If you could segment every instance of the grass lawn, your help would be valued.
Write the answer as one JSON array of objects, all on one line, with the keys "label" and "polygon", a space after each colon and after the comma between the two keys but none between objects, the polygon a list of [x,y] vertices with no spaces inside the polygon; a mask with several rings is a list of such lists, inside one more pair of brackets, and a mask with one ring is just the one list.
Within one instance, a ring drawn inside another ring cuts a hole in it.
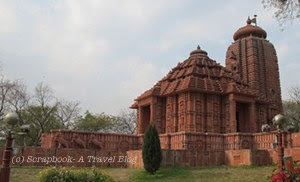
[{"label": "grass lawn", "polygon": [[[194,182],[192,181],[215,182],[213,181],[222,182],[254,182],[252,181],[258,182],[271,181],[266,177],[271,174],[274,167],[256,167],[252,166],[248,167],[234,167],[223,166],[219,167],[195,168],[186,168],[182,167],[170,168],[162,168],[154,175],[149,175],[142,169],[113,168],[99,168],[100,171],[113,177],[117,181],[123,182],[140,181],[146,181],[150,182],[155,181],[165,181],[169,182],[184,181]],[[11,175],[11,182],[39,182],[39,172],[45,168],[39,167],[16,167],[12,168]]]}]

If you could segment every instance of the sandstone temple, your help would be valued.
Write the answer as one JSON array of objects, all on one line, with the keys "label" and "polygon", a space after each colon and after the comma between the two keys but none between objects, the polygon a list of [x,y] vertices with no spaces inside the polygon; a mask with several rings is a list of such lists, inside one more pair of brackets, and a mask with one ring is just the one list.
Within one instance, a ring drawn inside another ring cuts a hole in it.
[{"label": "sandstone temple", "polygon": [[[152,87],[136,98],[131,108],[137,109],[137,135],[132,135],[60,130],[53,130],[42,135],[41,148],[29,147],[25,148],[22,155],[45,156],[100,156],[116,156],[120,155],[137,160],[133,163],[129,163],[125,160],[121,162],[105,163],[93,163],[86,161],[82,163],[67,163],[62,165],[113,167],[143,167],[141,151],[143,140],[143,135],[149,123],[154,123],[158,129],[163,154],[162,166],[173,166],[177,165],[186,166],[233,165],[267,165],[278,162],[275,148],[277,143],[275,129],[272,125],[272,118],[277,114],[282,112],[282,105],[278,61],[275,48],[267,39],[267,32],[255,24],[248,18],[246,25],[238,29],[233,36],[234,42],[228,47],[226,55],[226,63],[225,67],[209,57],[207,52],[199,46],[189,54],[187,59],[179,63],[163,78]],[[291,155],[300,160],[300,133],[284,133],[283,140],[286,155]],[[46,165],[42,163],[28,164],[26,162],[22,165]],[[271,130],[262,130],[263,126],[269,126]]]},{"label": "sandstone temple", "polygon": [[192,51],[187,59],[173,68],[169,73],[150,89],[137,98],[132,108],[137,109],[138,117],[138,134],[144,133],[146,128],[150,122],[154,122],[157,126],[160,134],[182,132],[180,131],[191,132],[232,133],[236,132],[253,133],[260,132],[262,124],[270,124],[273,117],[277,114],[282,112],[282,107],[278,63],[275,48],[267,39],[267,33],[260,27],[251,25],[251,21],[249,18],[247,25],[237,30],[233,36],[234,42],[228,48],[226,55],[226,65],[225,67],[210,58],[207,52],[203,50],[198,46],[196,50]]}]

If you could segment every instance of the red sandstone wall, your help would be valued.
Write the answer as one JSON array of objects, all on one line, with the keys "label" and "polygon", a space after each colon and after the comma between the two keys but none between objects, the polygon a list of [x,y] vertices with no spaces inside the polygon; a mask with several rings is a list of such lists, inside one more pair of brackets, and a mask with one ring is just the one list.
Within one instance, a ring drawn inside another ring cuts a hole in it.
[{"label": "red sandstone wall", "polygon": [[[100,167],[120,167],[141,168],[143,167],[142,154],[142,150],[118,151],[114,151],[79,149],[48,149],[36,147],[26,147],[23,152],[15,156],[13,155],[12,159],[13,165],[20,166],[49,166],[53,165],[64,166],[89,167],[93,166]],[[273,163],[277,163],[277,154],[274,149],[262,150],[241,149],[237,150],[213,151],[182,150],[163,150],[162,153],[163,157],[162,164],[163,167],[170,166],[188,166],[192,167],[201,166],[209,166],[230,165],[234,166],[251,165],[256,165],[261,166],[270,165]],[[73,157],[75,160],[71,162],[51,163],[46,164],[45,162],[33,162],[31,159],[39,157],[54,157],[52,156],[64,158]],[[300,148],[285,148],[285,156],[293,156],[294,160],[300,160]],[[109,162],[88,160],[88,156],[99,157],[114,157],[115,159]],[[120,161],[118,156],[122,156],[130,160],[134,159],[134,163],[126,161]],[[20,163],[16,163],[16,157],[24,157],[24,162]],[[2,154],[2,150],[0,150],[0,154]],[[83,160],[79,160],[82,156]]]},{"label": "red sandstone wall", "polygon": [[[227,164],[230,165],[268,165],[277,161],[277,154],[274,149],[272,149],[276,133],[263,133],[249,134],[243,133],[221,134],[190,132],[176,132],[178,133],[160,135],[161,145],[162,149],[165,149],[163,153],[164,158],[163,162],[163,166],[172,166],[176,165],[187,166],[196,166],[219,165]],[[139,135],[135,136],[135,144],[128,147],[115,147],[119,143],[115,141],[122,141],[131,136],[114,135],[108,134],[105,138],[105,134],[104,136],[105,141],[111,143],[104,146],[108,147],[102,149],[58,148],[40,148],[28,147],[19,155],[25,158],[29,156],[40,157],[50,157],[48,156],[64,157],[71,156],[77,159],[82,156],[85,158],[88,156],[103,157],[120,156],[121,155],[130,157],[134,157],[136,154],[137,165],[122,162],[120,163],[96,163],[86,162],[68,163],[58,164],[65,166],[90,166],[95,165],[101,167],[123,167],[128,164],[134,167],[141,166],[141,155],[138,150],[132,154],[130,147],[136,147],[133,149],[141,149],[142,143],[143,135]],[[292,155],[296,160],[300,160],[300,143],[299,141],[300,133],[294,133],[292,134],[286,134],[283,138],[285,149],[285,155]],[[26,162],[26,161],[21,165],[32,166],[41,166],[50,165],[50,164]],[[49,142],[52,137],[46,137],[45,141]],[[0,149],[0,155],[2,152]]]},{"label": "red sandstone wall", "polygon": [[291,147],[300,147],[300,133],[292,133],[291,136],[290,140],[291,138],[291,144],[292,142]]},{"label": "red sandstone wall", "polygon": [[[178,95],[172,96],[168,96],[166,100],[166,133],[185,132],[207,132],[218,133],[225,132],[226,114],[225,109],[225,100],[222,96],[207,94],[189,92],[187,93],[182,93]],[[159,121],[163,121],[161,118]]]},{"label": "red sandstone wall", "polygon": [[[163,157],[161,165],[162,167],[179,166],[186,166],[190,167],[203,166],[217,166],[224,165],[224,152],[222,151],[199,151],[179,150],[162,150],[162,155]],[[127,155],[133,157],[131,156],[136,156],[139,160],[134,164],[128,163],[128,167],[133,168],[143,168],[142,151],[140,150],[136,150],[132,151],[127,151]]]},{"label": "red sandstone wall", "polygon": [[277,159],[275,155],[274,154],[274,150],[257,150],[245,149],[242,149],[238,150],[226,150],[225,153],[225,165],[238,166],[252,165],[261,166],[272,165]]},{"label": "red sandstone wall", "polygon": [[[175,132],[177,133],[165,134],[160,134],[161,147],[165,150],[163,153],[164,157],[163,166],[172,166],[176,165],[191,166],[222,165],[222,164],[235,165],[268,165],[277,160],[276,152],[274,152],[273,145],[276,136],[276,132],[260,133],[238,133],[222,134],[214,133],[192,132]],[[42,146],[45,148],[30,149],[26,149],[23,155],[49,156],[49,155],[64,156],[72,155],[79,156],[87,156],[92,155],[101,156],[109,156],[119,152],[123,154],[127,151],[138,150],[142,148],[143,135],[131,135],[109,134],[97,133],[97,141],[102,142],[104,147],[101,149],[79,149],[77,144],[71,144],[72,138],[74,133],[78,133],[80,138],[89,141],[91,133],[55,130],[43,137]],[[286,134],[283,137],[284,146],[286,147],[286,155],[292,155],[296,159],[300,159],[300,133]],[[70,143],[70,148],[58,148],[54,141],[55,137],[57,133]],[[137,155],[137,164],[128,164],[134,167],[141,167],[142,165],[139,150],[133,153],[127,152],[127,156],[132,156]],[[75,165],[82,166],[88,166],[92,164],[81,163]],[[125,164],[110,164],[118,167]],[[107,166],[108,164],[102,164],[97,165]],[[33,164],[37,166],[42,164]],[[26,165],[34,165],[32,164],[23,164]]]},{"label": "red sandstone wall", "polygon": [[[227,150],[250,149],[273,149],[273,143],[275,142],[276,134],[275,132],[261,133],[254,133],[256,134],[248,133],[239,133],[223,134],[211,133],[189,132],[179,132],[175,133],[169,134],[164,134],[160,135],[161,145],[162,149],[170,149],[201,150],[210,151]],[[284,146],[289,148],[292,147],[300,147],[300,133],[287,134],[287,132],[283,137]],[[139,142],[141,147],[142,138],[140,138]]]},{"label": "red sandstone wall", "polygon": [[[183,150],[163,150],[162,153],[163,159],[161,165],[162,167],[175,166],[190,166],[188,167],[213,166],[225,165],[238,166],[252,165],[261,166],[272,165],[273,163],[277,163],[277,154],[274,149],[264,150],[238,149],[240,150],[213,151],[205,151]],[[127,155],[131,157],[137,156],[138,161],[134,164],[127,163],[129,168],[143,168],[142,154],[142,150],[136,150],[132,151],[127,151]],[[292,149],[285,149],[285,156],[289,155],[293,156],[294,160],[300,160],[300,148],[294,148]]]},{"label": "red sandstone wall", "polygon": [[178,101],[178,97],[176,96],[168,96],[166,99],[166,133],[172,133],[177,132],[176,129],[178,126],[178,117],[177,119],[178,111],[178,105],[176,104]]},{"label": "red sandstone wall", "polygon": [[[276,132],[256,133],[239,133],[223,134],[213,133],[191,132],[175,132],[177,133],[165,134],[161,134],[160,137],[161,145],[162,149],[171,149],[200,150],[211,151],[245,149],[272,149],[276,136]],[[84,148],[72,140],[74,133],[83,141],[86,143],[86,149],[96,149],[116,151],[121,150],[132,150],[141,149],[142,145],[143,135],[126,135],[118,134],[96,133],[79,132],[75,131],[54,130],[49,134],[44,134],[42,138],[42,148],[58,148],[57,142],[54,141],[57,134],[67,142],[69,143],[69,147],[60,147],[63,148]],[[292,134],[285,134],[283,138],[284,144],[287,147],[300,147],[300,133],[294,133]],[[101,147],[99,148],[89,143],[92,134],[94,136]]]},{"label": "red sandstone wall", "polygon": [[[59,140],[65,142],[68,146],[61,145],[62,148],[79,148],[98,149],[102,149],[114,151],[117,150],[133,150],[138,148],[139,146],[138,136],[136,135],[117,134],[107,133],[85,132],[65,130],[52,130],[50,134],[42,134],[41,148],[59,148]],[[74,140],[76,134],[77,139],[84,143],[85,147],[75,142]],[[92,140],[96,141],[96,144],[91,142]]]},{"label": "red sandstone wall", "polygon": [[248,165],[252,165],[251,156],[250,150],[245,149],[243,150],[229,150],[225,151],[225,162],[227,165],[236,166]]}]

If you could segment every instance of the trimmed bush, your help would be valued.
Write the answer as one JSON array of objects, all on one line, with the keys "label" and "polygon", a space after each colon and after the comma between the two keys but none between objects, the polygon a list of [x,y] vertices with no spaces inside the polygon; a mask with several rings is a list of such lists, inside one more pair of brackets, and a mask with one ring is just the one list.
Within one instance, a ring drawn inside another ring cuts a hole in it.
[{"label": "trimmed bush", "polygon": [[155,174],[155,172],[159,169],[162,159],[161,149],[159,137],[156,127],[154,124],[150,124],[147,129],[143,139],[143,145],[142,152],[144,167],[147,172],[151,174]]},{"label": "trimmed bush", "polygon": [[77,169],[73,168],[57,167],[51,167],[41,171],[41,173],[40,182],[114,182],[114,180],[109,176],[101,173],[95,169]]}]

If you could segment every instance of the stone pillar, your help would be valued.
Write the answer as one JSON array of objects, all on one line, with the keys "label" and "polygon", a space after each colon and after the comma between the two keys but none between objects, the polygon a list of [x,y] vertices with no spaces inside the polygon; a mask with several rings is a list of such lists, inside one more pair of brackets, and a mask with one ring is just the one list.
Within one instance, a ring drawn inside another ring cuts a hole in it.
[{"label": "stone pillar", "polygon": [[255,102],[251,102],[250,105],[250,132],[260,132],[258,127],[257,124],[257,120],[256,109]]},{"label": "stone pillar", "polygon": [[172,100],[173,100],[172,96],[168,96],[166,99],[166,133],[172,133],[173,123],[173,105]]},{"label": "stone pillar", "polygon": [[173,125],[174,127],[172,131],[173,132],[178,132],[178,95],[175,95],[174,97],[173,110],[174,108],[173,113],[173,117],[174,125]]},{"label": "stone pillar", "polygon": [[142,134],[143,133],[143,129],[142,118],[141,120],[142,116],[142,113],[140,105],[137,110],[137,134]]},{"label": "stone pillar", "polygon": [[149,124],[151,124],[155,122],[155,106],[153,102],[153,100],[150,105],[150,120]]},{"label": "stone pillar", "polygon": [[229,118],[230,124],[230,132],[237,132],[237,128],[235,127],[237,127],[236,114],[236,102],[233,97],[233,95],[230,95],[229,98],[229,112],[230,120]]}]

